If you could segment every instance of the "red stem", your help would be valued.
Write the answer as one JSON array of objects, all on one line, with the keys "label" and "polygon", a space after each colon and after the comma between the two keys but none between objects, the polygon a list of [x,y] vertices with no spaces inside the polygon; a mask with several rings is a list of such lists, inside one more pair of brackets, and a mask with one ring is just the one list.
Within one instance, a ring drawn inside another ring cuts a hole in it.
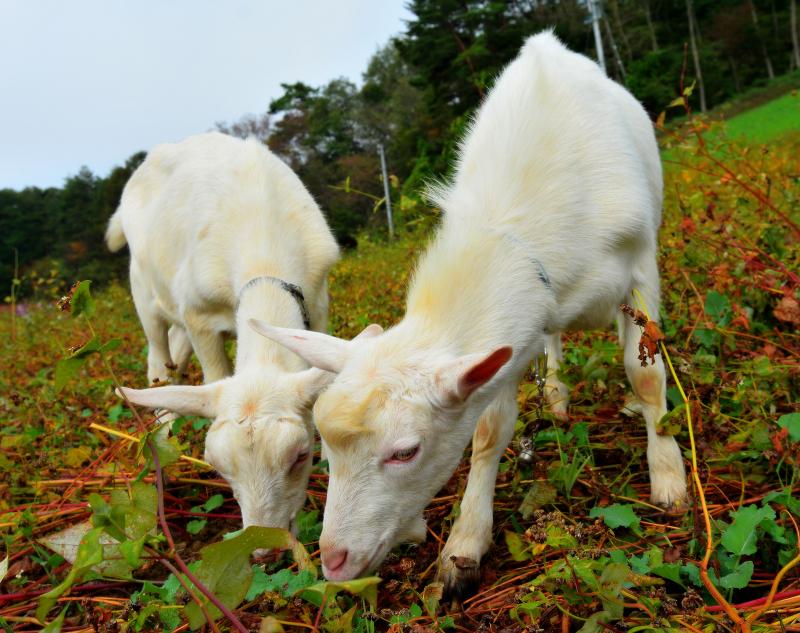
[{"label": "red stem", "polygon": [[194,575],[176,551],[175,544],[165,517],[162,473],[159,456],[152,440],[148,440],[148,446],[151,452],[156,473],[157,496],[159,521],[170,548],[170,555],[177,566],[199,591],[205,595],[211,603],[219,609],[231,623],[235,629],[241,633],[250,633],[247,629],[230,609],[220,602],[218,598]]},{"label": "red stem", "polygon": [[[745,609],[762,605],[767,601],[767,596],[753,600],[733,605],[732,606],[739,610]],[[790,590],[775,594],[773,601],[781,600],[794,597],[800,595],[800,590]],[[706,612],[718,612],[723,611],[723,607],[719,605],[714,605],[705,608]]]}]

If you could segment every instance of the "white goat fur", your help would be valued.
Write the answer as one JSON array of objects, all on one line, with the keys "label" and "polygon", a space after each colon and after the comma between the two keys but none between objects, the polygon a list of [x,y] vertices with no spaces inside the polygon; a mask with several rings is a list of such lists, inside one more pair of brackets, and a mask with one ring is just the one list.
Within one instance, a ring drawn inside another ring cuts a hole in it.
[{"label": "white goat fur", "polygon": [[[249,280],[266,275],[299,285],[306,296],[312,329],[324,330],[327,316],[327,273],[339,255],[337,245],[317,205],[292,170],[255,139],[242,140],[210,132],[154,148],[126,185],[120,205],[109,224],[105,240],[113,251],[129,243],[131,255],[130,279],[133,297],[148,343],[148,380],[162,385],[183,375],[193,348],[203,368],[206,386],[170,386],[141,390],[123,389],[128,400],[137,404],[215,418],[206,438],[206,459],[228,480],[241,507],[244,525],[288,526],[304,502],[313,446],[310,405],[331,374],[307,367],[299,357],[253,331],[246,323],[253,316],[294,328],[304,328],[298,301],[278,284],[264,279],[242,290]],[[224,334],[239,334],[234,376],[224,349]]]},{"label": "white goat fur", "polygon": [[[314,415],[329,458],[330,477],[321,544],[324,571],[330,579],[350,578],[375,568],[399,540],[425,537],[422,510],[452,474],[472,436],[472,465],[460,512],[443,552],[440,569],[448,589],[457,591],[476,578],[478,562],[491,543],[493,489],[499,460],[513,435],[517,415],[516,388],[534,356],[548,348],[550,400],[557,412],[566,413],[566,389],[554,376],[561,354],[559,331],[607,326],[614,318],[622,301],[633,302],[632,289],[640,291],[651,315],[658,316],[659,292],[656,252],[662,196],[661,166],[652,126],[641,105],[586,57],[570,52],[550,32],[530,37],[517,59],[505,69],[479,111],[463,143],[453,183],[435,190],[434,197],[445,213],[442,227],[418,266],[403,320],[379,337],[347,346],[321,334],[312,341],[297,341],[284,329],[268,333],[315,364],[340,373],[315,404]],[[656,434],[656,423],[666,410],[664,369],[660,357],[644,368],[638,359],[639,328],[626,319],[623,323],[625,368],[646,420],[652,501],[665,506],[680,505],[686,497],[684,465],[675,439]],[[420,449],[412,460],[400,463],[390,458],[397,450],[417,445]],[[553,289],[541,279],[543,268]]]}]

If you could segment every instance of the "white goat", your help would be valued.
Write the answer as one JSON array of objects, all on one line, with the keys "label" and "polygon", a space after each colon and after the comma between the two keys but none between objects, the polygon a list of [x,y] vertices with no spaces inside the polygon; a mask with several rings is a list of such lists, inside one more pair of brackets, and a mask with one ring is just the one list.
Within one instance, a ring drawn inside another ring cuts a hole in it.
[{"label": "white goat", "polygon": [[[122,389],[128,400],[139,405],[215,418],[206,438],[206,459],[228,480],[241,507],[244,525],[288,527],[304,502],[314,440],[309,407],[332,375],[316,369],[308,369],[300,358],[279,345],[254,333],[245,323],[256,316],[289,327],[324,330],[327,316],[327,273],[339,255],[337,245],[317,205],[292,170],[255,139],[243,140],[210,132],[154,148],[126,185],[119,208],[110,221],[105,240],[112,252],[129,243],[131,255],[130,279],[133,297],[148,343],[148,380],[161,385],[184,372],[193,348],[203,368],[205,386],[166,386],[142,390]],[[225,333],[238,333],[236,372],[233,377],[223,343]]]},{"label": "white goat", "polygon": [[[424,508],[452,474],[472,437],[472,465],[460,512],[443,551],[440,571],[449,592],[459,593],[478,577],[480,559],[491,543],[493,489],[499,461],[513,435],[517,413],[517,386],[534,356],[549,351],[550,399],[564,413],[566,390],[553,375],[561,357],[560,331],[608,325],[637,288],[652,316],[658,315],[659,289],[656,253],[662,194],[661,168],[652,126],[640,104],[585,57],[569,51],[547,31],[529,39],[517,59],[506,68],[481,107],[463,143],[453,183],[434,192],[435,200],[445,212],[443,226],[418,266],[403,320],[381,336],[355,344],[324,335],[261,327],[261,332],[300,354],[314,366],[340,373],[315,404],[314,414],[329,460],[330,476],[321,543],[324,574],[331,579],[350,579],[375,568],[398,541],[425,538]],[[656,423],[666,410],[664,370],[660,356],[652,366],[642,367],[638,358],[639,327],[623,319],[625,368],[646,420],[652,501],[664,506],[683,503],[687,491],[681,451],[673,438],[656,434]]]}]

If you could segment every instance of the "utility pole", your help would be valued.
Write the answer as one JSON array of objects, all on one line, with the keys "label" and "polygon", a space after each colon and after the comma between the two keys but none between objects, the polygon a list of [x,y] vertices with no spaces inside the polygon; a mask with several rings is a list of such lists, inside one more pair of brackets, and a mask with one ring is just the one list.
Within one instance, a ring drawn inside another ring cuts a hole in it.
[{"label": "utility pole", "polygon": [[384,148],[383,144],[379,144],[378,147],[380,158],[385,197],[388,229],[390,239],[394,239],[394,228],[390,194],[390,186],[387,171]]},{"label": "utility pole", "polygon": [[600,17],[600,9],[599,4],[600,0],[586,0],[589,9],[595,40],[598,59],[598,62],[604,72],[607,73],[604,51],[599,25]]}]

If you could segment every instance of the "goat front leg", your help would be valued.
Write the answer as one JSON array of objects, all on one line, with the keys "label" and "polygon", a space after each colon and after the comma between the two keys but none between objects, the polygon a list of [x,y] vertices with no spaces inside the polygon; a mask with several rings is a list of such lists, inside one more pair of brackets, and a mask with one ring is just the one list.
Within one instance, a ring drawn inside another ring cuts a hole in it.
[{"label": "goat front leg", "polygon": [[441,556],[439,576],[443,582],[446,595],[458,598],[468,595],[475,589],[480,577],[480,561],[492,542],[493,508],[493,498],[499,461],[513,436],[517,415],[516,394],[517,388],[515,384],[503,392],[489,405],[480,418],[473,436],[471,464],[466,491],[461,503],[461,511],[453,526]]}]

